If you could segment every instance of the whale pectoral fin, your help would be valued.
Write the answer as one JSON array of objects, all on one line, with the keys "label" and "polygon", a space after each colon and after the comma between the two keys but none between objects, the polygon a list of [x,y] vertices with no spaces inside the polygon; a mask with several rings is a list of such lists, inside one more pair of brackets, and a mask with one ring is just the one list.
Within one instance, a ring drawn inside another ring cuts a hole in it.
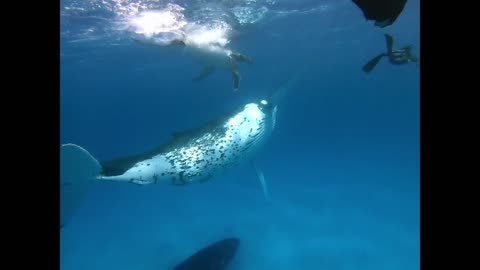
[{"label": "whale pectoral fin", "polygon": [[214,71],[214,67],[212,66],[206,66],[200,73],[200,74],[193,78],[192,81],[197,82],[202,80],[210,75]]},{"label": "whale pectoral fin", "polygon": [[254,169],[258,179],[260,181],[264,195],[266,201],[269,201],[268,191],[266,181],[263,172],[257,167],[253,161],[254,160],[250,160],[250,162]]}]

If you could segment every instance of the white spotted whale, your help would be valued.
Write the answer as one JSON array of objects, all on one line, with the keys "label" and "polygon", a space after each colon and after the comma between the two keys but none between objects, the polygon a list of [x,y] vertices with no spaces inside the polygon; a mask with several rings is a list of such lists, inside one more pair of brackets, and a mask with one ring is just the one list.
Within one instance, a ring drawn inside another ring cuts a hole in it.
[{"label": "white spotted whale", "polygon": [[[196,129],[176,134],[169,142],[147,152],[128,156],[108,161],[99,161],[86,150],[76,144],[63,144],[60,149],[60,162],[61,227],[68,222],[92,184],[99,181],[112,181],[133,183],[141,185],[158,184],[184,185],[209,181],[229,168],[234,166],[243,160],[247,160],[260,149],[272,132],[275,126],[277,106],[266,100],[249,103],[238,110],[218,119],[212,121]],[[264,187],[264,180],[262,175],[261,182]]]}]

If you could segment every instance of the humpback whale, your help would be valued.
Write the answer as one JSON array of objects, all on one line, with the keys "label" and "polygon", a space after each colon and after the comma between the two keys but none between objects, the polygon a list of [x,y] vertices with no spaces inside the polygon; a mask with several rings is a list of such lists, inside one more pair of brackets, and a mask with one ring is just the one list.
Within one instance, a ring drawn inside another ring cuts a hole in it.
[{"label": "humpback whale", "polygon": [[[169,142],[144,153],[136,154],[107,161],[99,161],[86,150],[75,144],[63,144],[60,149],[60,166],[61,228],[67,223],[92,184],[99,181],[113,181],[143,185],[156,184],[184,185],[209,181],[227,169],[252,156],[265,142],[274,129],[277,107],[265,99],[258,102],[248,103],[239,109],[223,117],[214,120],[198,128],[181,133],[176,133]],[[262,175],[262,187],[264,184],[264,180]]]}]

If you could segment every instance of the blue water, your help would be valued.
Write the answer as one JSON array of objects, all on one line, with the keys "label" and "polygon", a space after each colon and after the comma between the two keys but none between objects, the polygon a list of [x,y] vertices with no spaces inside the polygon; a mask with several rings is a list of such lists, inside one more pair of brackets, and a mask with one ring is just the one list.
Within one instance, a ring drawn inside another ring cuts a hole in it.
[{"label": "blue water", "polygon": [[[76,143],[101,160],[144,151],[168,140],[172,133],[198,126],[247,102],[256,102],[286,82],[299,70],[302,78],[278,108],[277,125],[268,143],[254,159],[265,175],[271,201],[265,201],[261,187],[250,164],[242,164],[211,182],[183,187],[164,185],[141,186],[118,183],[96,183],[68,226],[61,231],[61,268],[65,270],[95,269],[140,270],[169,269],[199,249],[215,241],[232,236],[240,238],[240,248],[229,269],[419,269],[419,94],[420,69],[414,65],[393,66],[384,58],[370,75],[361,71],[362,65],[386,48],[383,33],[391,33],[398,47],[413,44],[416,52],[420,52],[419,1],[409,0],[402,14],[393,25],[382,29],[365,20],[360,10],[351,1],[281,1],[268,7],[272,10],[291,11],[277,17],[242,27],[243,34],[228,46],[255,59],[254,65],[240,65],[242,80],[239,92],[233,92],[231,74],[220,69],[201,82],[194,83],[190,80],[202,69],[174,48],[156,48],[133,43],[114,32],[108,25],[115,19],[110,10],[93,6],[94,1],[63,1],[61,5],[61,143]],[[84,9],[77,12],[64,8],[80,6]],[[312,12],[292,12],[311,8]],[[185,5],[186,1],[170,1]]]}]

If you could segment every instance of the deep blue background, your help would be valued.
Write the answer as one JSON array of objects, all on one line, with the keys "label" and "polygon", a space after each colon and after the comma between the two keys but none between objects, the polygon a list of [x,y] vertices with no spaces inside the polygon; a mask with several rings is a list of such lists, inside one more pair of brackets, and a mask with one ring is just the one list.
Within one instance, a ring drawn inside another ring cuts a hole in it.
[{"label": "deep blue background", "polygon": [[69,227],[61,231],[61,269],[167,269],[210,242],[234,235],[241,239],[241,245],[231,269],[419,269],[419,91],[420,69],[414,65],[392,66],[384,58],[370,75],[361,71],[362,65],[386,48],[383,33],[392,34],[398,47],[414,43],[414,52],[419,52],[419,1],[410,0],[394,25],[381,29],[366,21],[358,8],[347,1],[327,11],[292,15],[251,30],[239,39],[232,42],[231,47],[253,57],[256,62],[251,66],[241,66],[242,81],[239,93],[231,90],[231,74],[221,69],[199,84],[190,80],[202,69],[180,53],[179,48],[153,48],[133,43],[126,46],[72,43],[61,39],[61,143],[80,144],[100,160],[146,150],[168,140],[173,132],[195,127],[247,102],[257,101],[284,83],[297,71],[303,70],[303,78],[279,107],[276,128],[269,142],[255,160],[265,174],[270,191],[271,202],[264,201],[260,185],[250,164],[243,164],[212,182],[183,188],[159,185],[145,187],[116,183],[97,183]]}]

